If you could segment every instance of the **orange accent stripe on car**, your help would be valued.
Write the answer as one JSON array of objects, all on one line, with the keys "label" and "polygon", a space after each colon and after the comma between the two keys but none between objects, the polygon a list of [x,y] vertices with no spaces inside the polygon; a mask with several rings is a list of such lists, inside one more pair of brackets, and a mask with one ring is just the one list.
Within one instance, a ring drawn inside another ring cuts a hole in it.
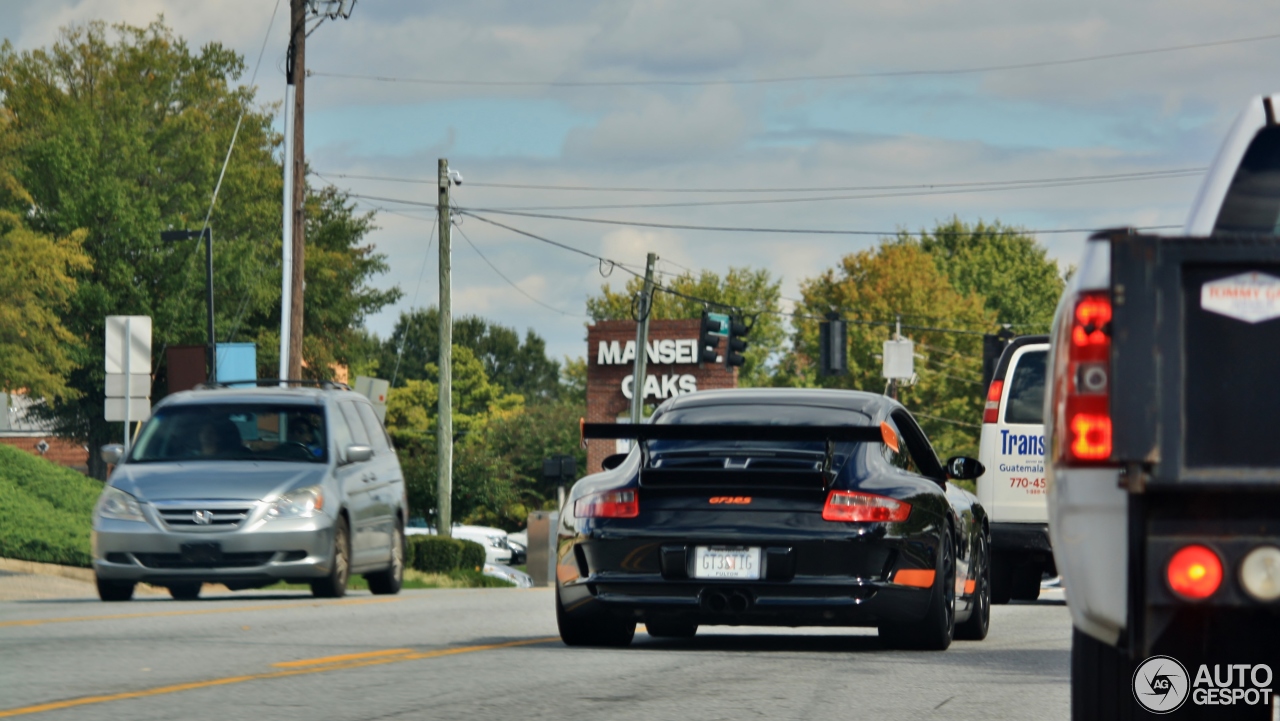
[{"label": "orange accent stripe on car", "polygon": [[914,587],[925,588],[929,588],[933,586],[936,575],[936,570],[916,569],[900,569],[894,574],[893,581],[895,584]]},{"label": "orange accent stripe on car", "polygon": [[973,595],[976,589],[976,580],[971,579],[966,581],[965,580],[964,591],[964,595]]},{"label": "orange accent stripe on car", "polygon": [[899,441],[896,433],[892,427],[886,422],[882,422],[880,425],[883,441],[894,453],[898,453],[900,449]]}]

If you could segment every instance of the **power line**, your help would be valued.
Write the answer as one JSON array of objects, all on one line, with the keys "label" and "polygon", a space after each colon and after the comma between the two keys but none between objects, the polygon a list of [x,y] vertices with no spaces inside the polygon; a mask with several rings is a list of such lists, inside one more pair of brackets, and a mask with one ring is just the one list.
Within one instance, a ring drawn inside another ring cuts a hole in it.
[{"label": "power line", "polygon": [[630,87],[664,86],[669,87],[738,86],[904,77],[953,76],[1069,65],[1130,57],[1168,53],[1279,39],[1280,34],[1263,35],[1179,45],[1116,52],[1062,59],[965,67],[786,76],[767,78],[723,79],[584,81],[566,80],[530,81],[437,79],[307,71],[309,76],[341,79],[440,86],[469,87],[548,87],[571,88]]},{"label": "power line", "polygon": [[1128,182],[1139,180],[1173,179],[1200,176],[1200,172],[1193,173],[1153,175],[1137,177],[1032,183],[1016,185],[1008,184],[959,188],[866,194],[810,197],[706,201],[690,201],[659,203],[636,203],[545,206],[505,207],[500,210],[536,211],[634,209],[787,204],[801,203],[946,195],[1015,190],[1028,190],[1069,187],[1107,183]]},{"label": "power line", "polygon": [[590,318],[589,316],[567,312],[550,305],[535,297],[521,288],[492,263],[469,238],[459,225],[455,227],[466,242],[489,267],[510,286],[530,300],[543,307],[567,317]]},{"label": "power line", "polygon": [[[476,212],[525,217],[620,226],[724,232],[825,235],[845,235],[895,237],[900,231],[837,229],[791,228],[779,228],[744,226],[719,226],[631,221],[582,217],[482,208],[465,208],[458,211],[483,220]],[[1076,228],[1033,229],[1013,229],[989,232],[993,235],[1020,235],[1086,233],[1096,232],[1097,228],[1082,227]],[[416,201],[406,201],[353,194],[353,197],[361,197],[388,202],[400,202],[414,205],[421,204]],[[1182,225],[1135,226],[1135,230],[1156,230],[1178,228]]]},{"label": "power line", "polygon": [[[684,194],[697,193],[736,194],[769,193],[893,191],[1016,185],[1080,181],[1117,182],[1124,180],[1143,180],[1163,177],[1202,174],[1208,167],[1186,167],[1180,168],[1120,173],[988,181],[976,181],[916,184],[844,186],[705,188],[595,186],[468,182],[469,187],[586,192],[628,192]],[[435,184],[436,179],[350,174],[328,174],[336,178],[420,184]],[[325,175],[312,171],[313,175],[329,180]]]}]

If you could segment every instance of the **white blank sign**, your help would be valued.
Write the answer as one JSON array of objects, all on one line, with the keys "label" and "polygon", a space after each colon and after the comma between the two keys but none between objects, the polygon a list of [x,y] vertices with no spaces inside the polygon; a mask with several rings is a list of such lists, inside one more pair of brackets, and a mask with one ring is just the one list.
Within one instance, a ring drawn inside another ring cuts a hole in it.
[{"label": "white blank sign", "polygon": [[[149,417],[151,404],[148,398],[135,398],[129,399],[129,420],[133,422],[140,422],[145,420]],[[115,398],[107,397],[105,401],[105,421],[125,421],[125,398]]]},{"label": "white blank sign", "polygon": [[[106,321],[105,369],[108,374],[140,373],[149,375],[151,370],[151,351],[152,325],[150,316],[107,316]],[[126,343],[126,328],[129,339]]]}]

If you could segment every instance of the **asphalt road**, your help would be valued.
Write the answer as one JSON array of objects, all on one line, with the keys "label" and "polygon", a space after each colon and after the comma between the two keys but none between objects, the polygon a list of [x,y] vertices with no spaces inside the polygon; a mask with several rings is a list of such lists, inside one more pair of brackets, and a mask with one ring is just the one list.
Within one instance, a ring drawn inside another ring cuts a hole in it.
[{"label": "asphalt road", "polygon": [[1070,619],[1061,600],[996,607],[987,641],[957,642],[945,653],[882,650],[873,630],[703,628],[693,640],[657,640],[641,632],[628,649],[569,649],[558,641],[550,590],[412,590],[391,598],[354,594],[342,600],[319,601],[302,594],[234,594],[186,603],[151,597],[113,605],[85,599],[0,602],[0,718],[79,719],[446,719],[646,719],[713,721],[720,719],[1067,719]]}]

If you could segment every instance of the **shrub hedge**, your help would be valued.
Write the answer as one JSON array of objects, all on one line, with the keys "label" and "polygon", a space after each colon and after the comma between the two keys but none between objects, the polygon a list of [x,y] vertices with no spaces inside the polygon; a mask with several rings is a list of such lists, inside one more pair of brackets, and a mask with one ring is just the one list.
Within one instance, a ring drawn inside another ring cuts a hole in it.
[{"label": "shrub hedge", "polygon": [[90,537],[93,509],[103,484],[75,471],[9,446],[0,444],[0,557],[31,561],[87,567],[91,565]]},{"label": "shrub hedge", "polygon": [[457,569],[480,569],[485,561],[485,550],[480,544],[470,541],[431,535],[408,536],[408,561],[411,568],[427,573],[439,573],[446,574]]}]

